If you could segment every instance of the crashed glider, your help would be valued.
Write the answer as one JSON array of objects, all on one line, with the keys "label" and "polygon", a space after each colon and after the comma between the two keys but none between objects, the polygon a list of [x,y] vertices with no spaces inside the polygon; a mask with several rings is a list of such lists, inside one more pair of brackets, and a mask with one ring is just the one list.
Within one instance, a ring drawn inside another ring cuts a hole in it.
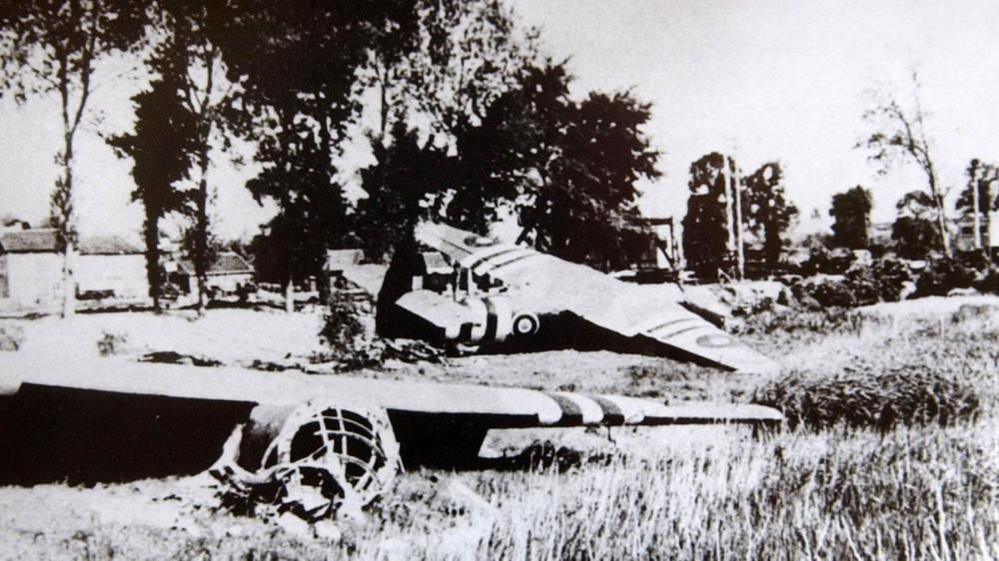
[{"label": "crashed glider", "polygon": [[18,353],[0,353],[0,484],[50,481],[93,482],[193,474],[210,468],[215,476],[239,486],[278,484],[276,499],[293,503],[308,519],[327,515],[346,503],[362,506],[382,492],[402,465],[456,465],[474,460],[488,430],[505,428],[703,424],[779,425],[783,415],[764,406],[689,402],[668,404],[627,397],[436,383],[418,383],[337,376],[310,376],[299,373],[127,362],[119,359],[81,359]]},{"label": "crashed glider", "polygon": [[412,267],[408,278],[389,280],[405,289],[387,293],[384,286],[378,303],[387,295],[400,310],[430,327],[417,332],[419,336],[465,345],[485,345],[553,336],[545,330],[561,332],[562,339],[572,338],[571,331],[589,330],[576,339],[596,340],[608,344],[617,338],[634,348],[648,349],[653,353],[744,372],[773,372],[780,365],[737,340],[701,315],[676,285],[643,285],[624,282],[597,270],[521,246],[509,244],[437,223],[421,223],[415,230],[416,241],[442,254],[453,280],[445,287],[433,282],[432,271]]}]

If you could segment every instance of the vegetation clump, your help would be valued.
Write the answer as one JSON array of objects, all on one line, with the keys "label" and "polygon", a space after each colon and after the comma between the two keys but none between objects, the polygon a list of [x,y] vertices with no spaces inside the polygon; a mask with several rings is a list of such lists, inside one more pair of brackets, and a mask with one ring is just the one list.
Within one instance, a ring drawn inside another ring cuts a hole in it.
[{"label": "vegetation clump", "polygon": [[960,420],[974,418],[980,411],[981,399],[975,387],[970,383],[936,369],[929,365],[910,365],[887,368],[877,371],[866,367],[848,368],[836,376],[811,377],[800,372],[794,372],[757,390],[751,399],[755,403],[775,407],[783,412],[789,425],[793,427],[801,425],[814,429],[823,429],[839,425],[886,430],[898,425],[952,424]]},{"label": "vegetation clump", "polygon": [[17,351],[23,344],[25,337],[23,327],[15,325],[0,325],[0,351]]}]

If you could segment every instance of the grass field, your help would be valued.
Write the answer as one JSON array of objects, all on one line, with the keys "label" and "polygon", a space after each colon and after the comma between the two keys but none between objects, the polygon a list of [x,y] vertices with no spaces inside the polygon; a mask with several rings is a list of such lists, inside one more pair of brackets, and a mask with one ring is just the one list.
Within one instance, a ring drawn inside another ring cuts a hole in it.
[{"label": "grass field", "polygon": [[746,339],[787,366],[785,374],[771,379],[748,379],[648,358],[598,353],[544,353],[536,356],[471,358],[445,365],[403,365],[370,375],[580,389],[653,396],[717,397],[742,401],[754,399],[821,413],[801,420],[795,428],[763,438],[721,428],[618,430],[610,441],[604,431],[532,431],[491,435],[487,447],[514,454],[538,438],[560,439],[562,462],[538,468],[452,472],[425,470],[406,473],[395,481],[395,489],[358,519],[340,521],[335,533],[243,517],[220,512],[213,482],[205,476],[83,488],[56,485],[0,489],[0,557],[15,559],[640,559],[914,559],[999,559],[999,300],[982,298],[957,301],[937,299],[877,307],[840,315],[759,315],[739,328]]}]

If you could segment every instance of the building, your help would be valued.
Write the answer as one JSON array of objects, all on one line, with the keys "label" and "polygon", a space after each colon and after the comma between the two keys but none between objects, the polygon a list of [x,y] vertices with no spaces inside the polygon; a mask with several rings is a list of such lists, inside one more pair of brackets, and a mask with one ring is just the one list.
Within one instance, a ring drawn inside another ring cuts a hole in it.
[{"label": "building", "polygon": [[[243,257],[232,251],[220,253],[209,267],[206,273],[206,288],[211,298],[220,295],[238,295],[249,289],[255,285],[255,277],[253,268]],[[197,296],[198,287],[196,274],[193,262],[189,260],[182,260],[177,263],[176,270],[170,274],[170,279],[181,291],[193,296]]]},{"label": "building", "polygon": [[[9,310],[46,311],[60,307],[63,299],[63,255],[58,249],[57,231],[50,229],[33,229],[29,230],[9,230],[0,232],[0,309]],[[116,236],[81,237],[77,250],[71,258],[79,307],[97,307],[105,305],[136,304],[145,302],[148,294],[148,285],[144,255],[141,249]]]}]

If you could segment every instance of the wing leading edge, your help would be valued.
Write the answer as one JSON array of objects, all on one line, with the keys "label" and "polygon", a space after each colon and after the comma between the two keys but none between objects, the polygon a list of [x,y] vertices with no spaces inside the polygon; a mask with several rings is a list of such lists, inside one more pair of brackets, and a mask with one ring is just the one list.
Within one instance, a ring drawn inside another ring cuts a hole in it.
[{"label": "wing leading edge", "polygon": [[630,397],[439,383],[413,382],[337,376],[312,376],[289,372],[264,372],[234,368],[202,368],[180,365],[146,364],[107,359],[70,360],[2,352],[0,356],[0,386],[7,397],[15,397],[22,386],[28,385],[131,394],[283,406],[319,399],[347,405],[358,402],[392,411],[479,418],[490,423],[489,428],[607,425],[647,425],[733,423],[778,423],[784,418],[777,410],[756,405],[686,402],[667,404]]}]

